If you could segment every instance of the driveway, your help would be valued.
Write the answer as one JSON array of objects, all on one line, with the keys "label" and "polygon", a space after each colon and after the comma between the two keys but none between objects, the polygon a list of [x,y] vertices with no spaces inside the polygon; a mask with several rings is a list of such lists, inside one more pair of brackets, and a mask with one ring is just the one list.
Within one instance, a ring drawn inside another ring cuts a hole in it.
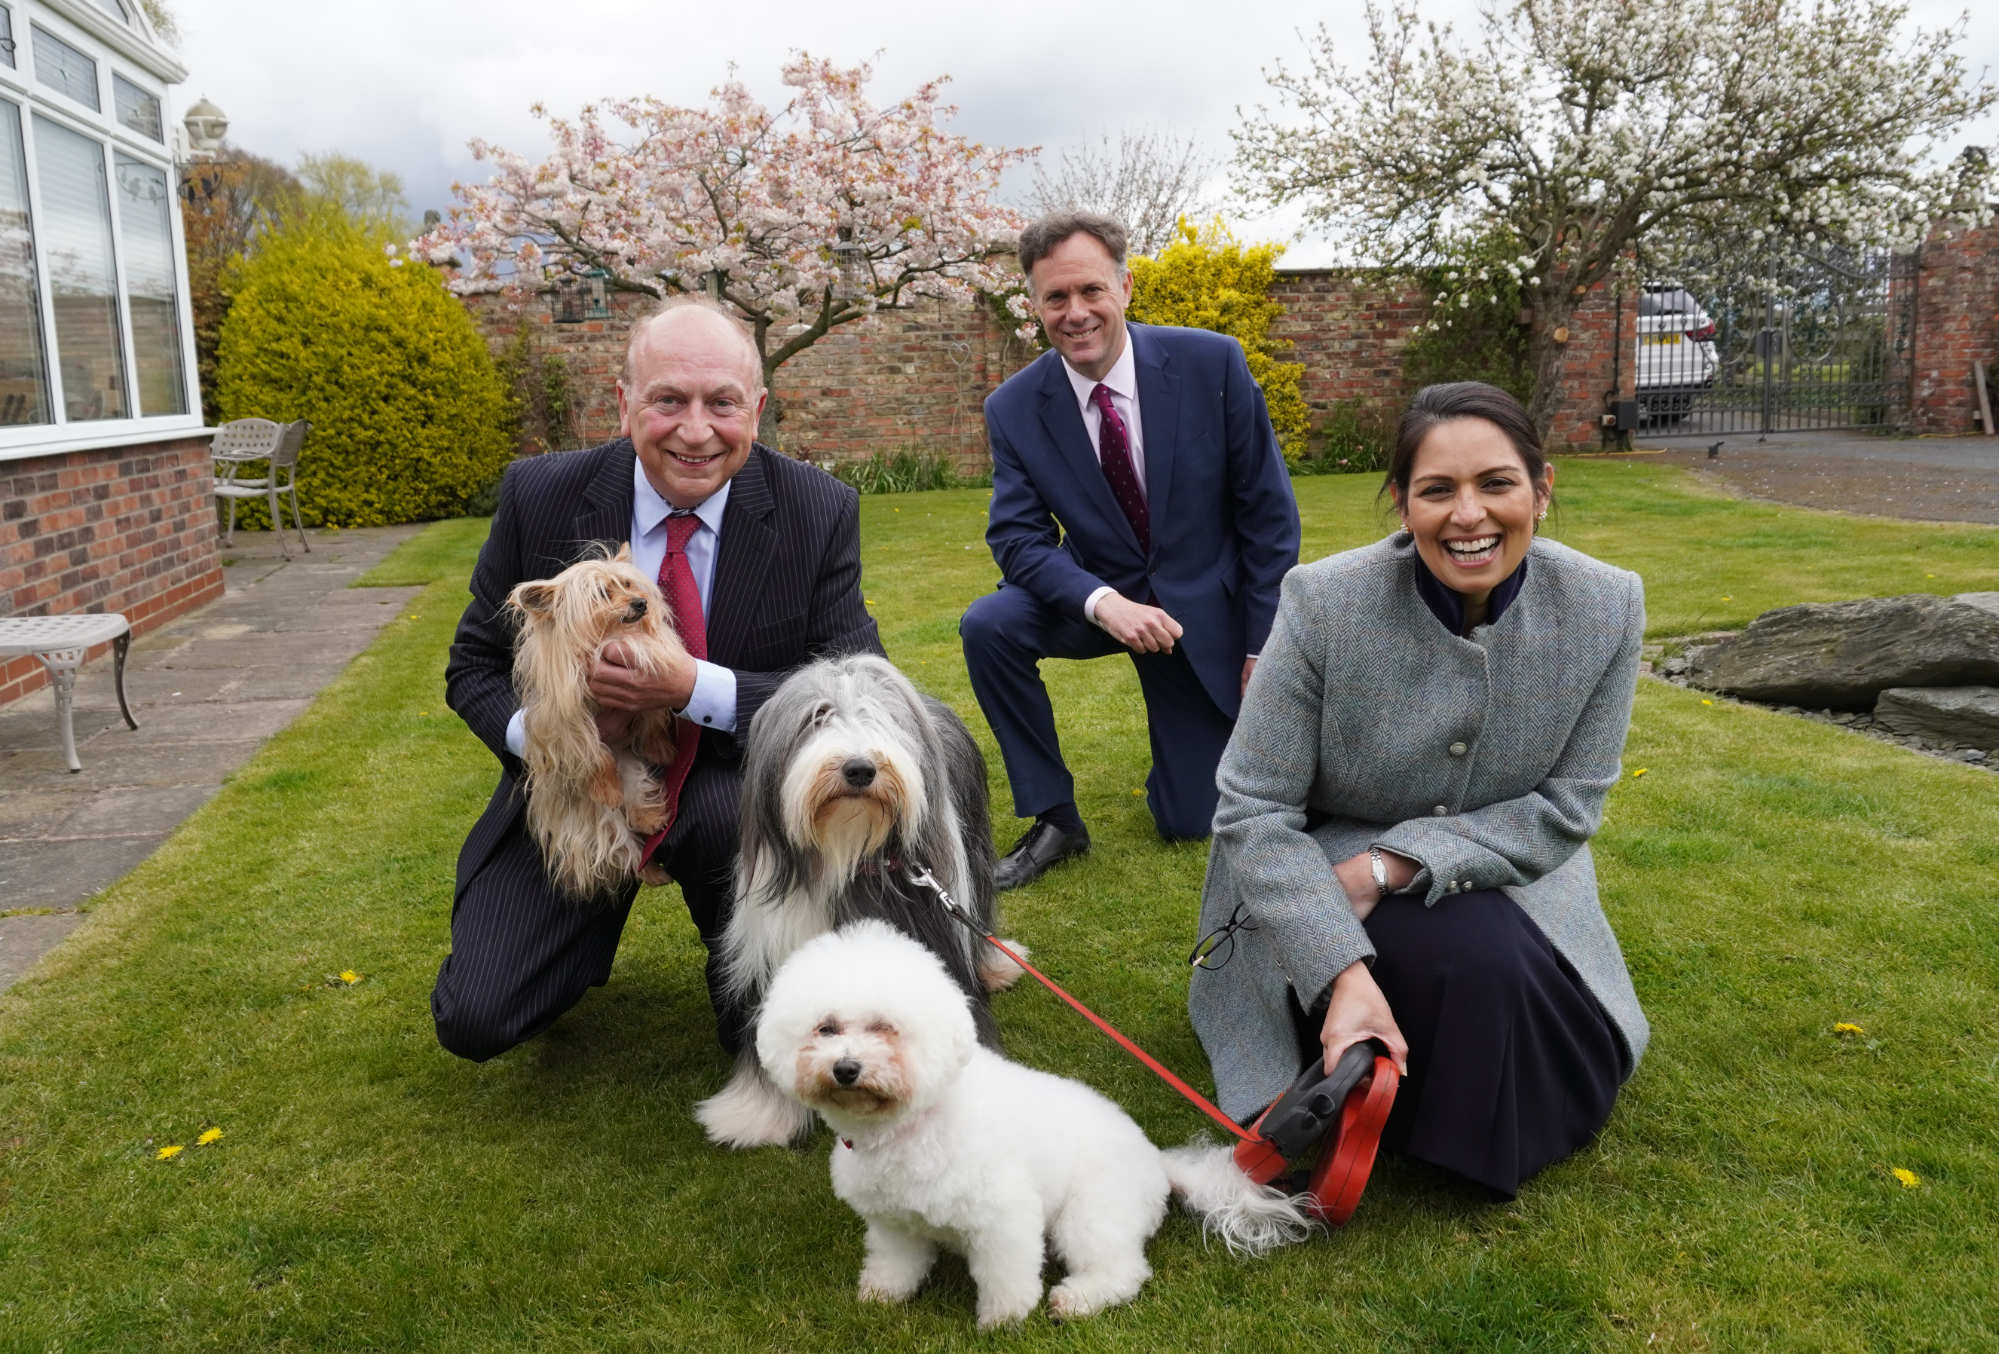
[{"label": "driveway", "polygon": [[[1999,524],[1999,437],[1896,437],[1837,431],[1774,433],[1761,440],[1752,432],[1686,439],[1649,437],[1641,431],[1634,443],[1641,449],[1663,448],[1663,460],[1688,467],[1739,495],[1797,505],[1903,519]],[[1719,454],[1710,460],[1709,445],[1720,440]]]}]

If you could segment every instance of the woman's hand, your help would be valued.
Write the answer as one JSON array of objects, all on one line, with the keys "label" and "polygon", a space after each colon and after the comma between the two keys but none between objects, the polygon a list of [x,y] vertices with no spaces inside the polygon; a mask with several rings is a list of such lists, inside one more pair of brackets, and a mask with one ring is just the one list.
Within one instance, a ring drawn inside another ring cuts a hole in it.
[{"label": "woman's hand", "polygon": [[1334,980],[1328,1009],[1321,1031],[1321,1042],[1325,1051],[1324,1068],[1329,1075],[1346,1048],[1370,1038],[1380,1040],[1401,1075],[1407,1076],[1408,1046],[1383,995],[1364,962],[1355,961]]},{"label": "woman's hand", "polygon": [[[1334,873],[1357,919],[1364,922],[1383,895],[1374,883],[1369,853],[1364,851],[1347,858],[1334,867]],[[1382,852],[1389,893],[1400,890],[1413,880],[1420,867],[1416,861],[1391,851]]]}]

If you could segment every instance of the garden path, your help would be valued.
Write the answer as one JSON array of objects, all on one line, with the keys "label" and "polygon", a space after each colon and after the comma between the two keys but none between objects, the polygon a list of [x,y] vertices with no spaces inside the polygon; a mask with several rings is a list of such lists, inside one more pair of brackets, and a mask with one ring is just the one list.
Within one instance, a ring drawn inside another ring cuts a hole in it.
[{"label": "garden path", "polygon": [[130,731],[119,716],[108,657],[93,660],[78,675],[74,720],[82,771],[71,775],[63,763],[52,689],[46,688],[0,709],[0,992],[78,926],[89,899],[140,863],[269,739],[308,706],[420,589],[348,587],[421,525],[311,532],[312,552],[284,559],[272,532],[238,530],[233,547],[224,549],[225,593],[219,600],[134,639],[127,662],[127,690],[140,728]]}]

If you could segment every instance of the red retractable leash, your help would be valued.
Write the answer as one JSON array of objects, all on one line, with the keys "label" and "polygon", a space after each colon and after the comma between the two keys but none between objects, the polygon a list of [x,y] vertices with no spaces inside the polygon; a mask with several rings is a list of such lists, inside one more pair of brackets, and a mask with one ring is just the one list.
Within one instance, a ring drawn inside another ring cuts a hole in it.
[{"label": "red retractable leash", "polygon": [[1233,1152],[1236,1166],[1258,1184],[1269,1184],[1316,1146],[1321,1149],[1305,1186],[1313,1211],[1332,1226],[1343,1226],[1353,1214],[1367,1182],[1400,1079],[1396,1069],[1377,1040],[1349,1046],[1329,1075],[1318,1058],[1311,1059],[1292,1086],[1259,1116],[1247,1131],[1150,1055],[1006,946],[965,911],[926,867],[907,863],[903,869],[908,882],[931,891],[949,915],[976,933],[1092,1023],[1238,1140]]}]

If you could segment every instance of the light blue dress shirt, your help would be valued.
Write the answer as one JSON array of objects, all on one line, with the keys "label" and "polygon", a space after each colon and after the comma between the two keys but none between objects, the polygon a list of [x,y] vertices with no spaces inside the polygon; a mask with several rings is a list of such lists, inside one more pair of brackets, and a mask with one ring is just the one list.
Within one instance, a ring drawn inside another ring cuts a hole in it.
[{"label": "light blue dress shirt", "polygon": [[[642,463],[634,461],[634,508],[629,529],[633,565],[648,577],[656,578],[666,555],[668,540],[666,520],[673,510],[647,480]],[[705,727],[733,731],[736,723],[737,683],[732,669],[697,658],[695,684],[688,704],[679,714]],[[712,608],[712,585],[722,522],[731,485],[728,481],[693,510],[701,525],[688,540],[687,555],[701,601],[705,621]],[[525,742],[522,713],[516,710],[506,731],[506,747],[518,757],[524,755]]]}]

